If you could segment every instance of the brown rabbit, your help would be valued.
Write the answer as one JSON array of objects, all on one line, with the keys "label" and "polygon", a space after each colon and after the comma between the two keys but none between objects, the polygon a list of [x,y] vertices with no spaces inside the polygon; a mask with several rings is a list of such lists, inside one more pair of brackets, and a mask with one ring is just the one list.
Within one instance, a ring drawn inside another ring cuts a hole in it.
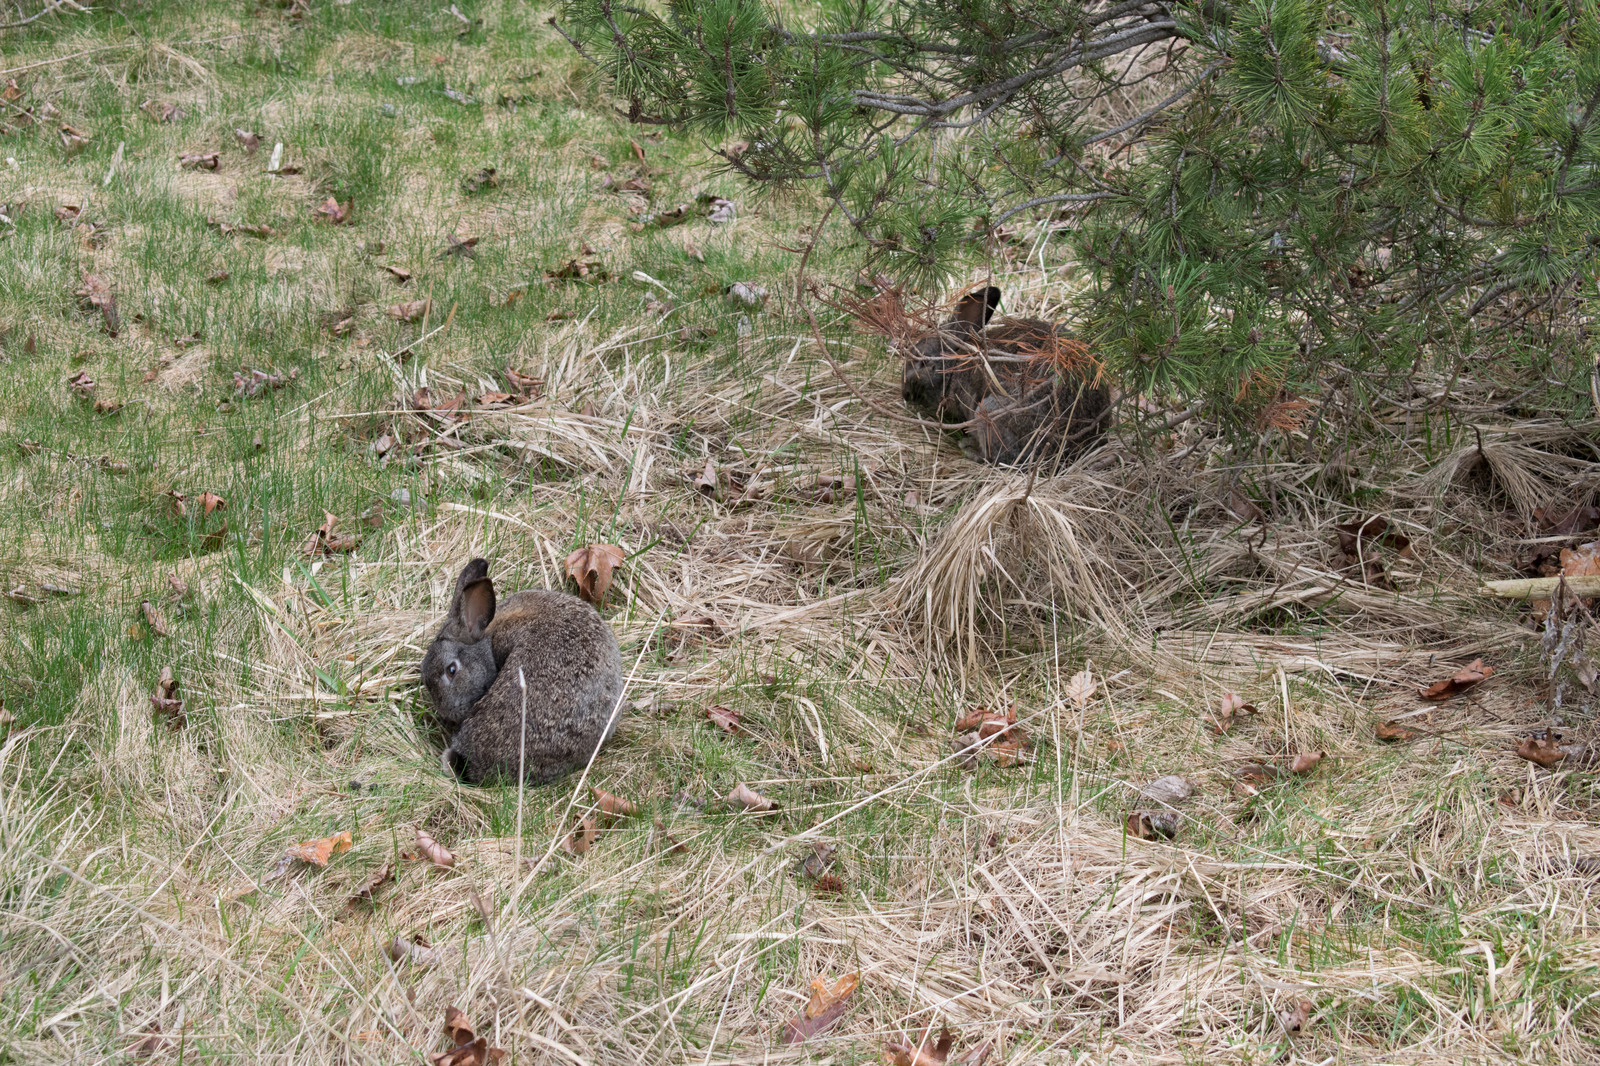
[{"label": "brown rabbit", "polygon": [[615,729],[623,687],[619,649],[611,629],[592,606],[562,591],[534,590],[512,593],[498,607],[486,560],[474,559],[461,570],[447,619],[424,657],[421,670],[424,686],[439,718],[455,730],[441,762],[473,784],[502,779],[516,781],[519,765],[528,784],[546,783],[585,766]]},{"label": "brown rabbit", "polygon": [[993,463],[1023,463],[1077,453],[1101,434],[1109,405],[1108,389],[1089,384],[1073,364],[1084,348],[1056,325],[1039,319],[1007,318],[989,324],[1002,296],[999,289],[991,286],[966,295],[958,302],[955,314],[933,334],[916,343],[904,359],[902,391],[904,401],[948,422],[971,422],[961,446],[970,457]]}]

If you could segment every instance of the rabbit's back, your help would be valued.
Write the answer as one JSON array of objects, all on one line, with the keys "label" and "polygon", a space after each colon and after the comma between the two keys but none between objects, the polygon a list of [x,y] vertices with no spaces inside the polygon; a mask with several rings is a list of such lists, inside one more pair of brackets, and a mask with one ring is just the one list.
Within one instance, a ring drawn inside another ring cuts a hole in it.
[{"label": "rabbit's back", "polygon": [[[584,765],[614,730],[622,688],[620,653],[612,629],[591,605],[562,592],[533,590],[514,593],[501,602],[486,632],[500,672],[451,743],[463,761],[466,780],[479,782],[499,777],[515,781],[519,763],[529,784],[548,782]],[[526,737],[520,729],[525,705]]]}]

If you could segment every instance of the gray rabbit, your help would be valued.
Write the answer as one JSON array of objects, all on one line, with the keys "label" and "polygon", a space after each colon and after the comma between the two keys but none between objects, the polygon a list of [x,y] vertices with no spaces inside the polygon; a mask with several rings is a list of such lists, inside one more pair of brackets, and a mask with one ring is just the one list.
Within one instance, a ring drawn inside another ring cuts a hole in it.
[{"label": "gray rabbit", "polygon": [[[435,712],[455,732],[441,759],[446,768],[474,783],[516,779],[519,762],[528,785],[549,782],[585,765],[614,731],[623,689],[620,655],[615,636],[594,607],[566,593],[544,590],[521,591],[508,596],[498,607],[486,560],[477,558],[461,570],[447,618],[422,661],[422,680]],[[518,671],[526,682],[526,727],[523,735],[524,695]]]},{"label": "gray rabbit", "polygon": [[1023,463],[1077,453],[1095,440],[1103,430],[1109,404],[1108,389],[1087,383],[1072,357],[1084,355],[1083,348],[1056,325],[1039,319],[1008,318],[989,324],[1002,296],[999,289],[991,286],[962,297],[953,316],[933,334],[916,343],[906,355],[901,392],[906,402],[946,421],[973,422],[961,447],[973,458],[993,463]]}]

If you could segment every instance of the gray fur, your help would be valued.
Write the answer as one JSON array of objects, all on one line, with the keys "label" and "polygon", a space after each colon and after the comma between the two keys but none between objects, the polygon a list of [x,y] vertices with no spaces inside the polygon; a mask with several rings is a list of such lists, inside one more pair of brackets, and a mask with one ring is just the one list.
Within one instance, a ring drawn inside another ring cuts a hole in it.
[{"label": "gray fur", "polygon": [[[449,614],[425,656],[422,669],[424,685],[440,719],[457,728],[440,762],[473,783],[516,779],[520,759],[526,783],[541,785],[582,767],[614,732],[622,690],[620,653],[613,632],[592,606],[563,592],[536,590],[517,592],[496,605],[485,561],[476,558],[462,570]],[[524,695],[518,672],[526,683],[526,732],[523,736]]]},{"label": "gray fur", "polygon": [[1000,300],[1000,289],[989,287],[967,296],[958,305],[956,315],[906,353],[901,391],[906,402],[944,420],[973,423],[961,445],[971,457],[993,463],[1022,463],[1078,453],[1102,434],[1109,401],[1108,391],[1044,361],[985,361],[980,350],[1014,356],[1051,348],[1056,340],[1068,336],[1058,325],[1035,319],[1006,319],[989,323]]}]

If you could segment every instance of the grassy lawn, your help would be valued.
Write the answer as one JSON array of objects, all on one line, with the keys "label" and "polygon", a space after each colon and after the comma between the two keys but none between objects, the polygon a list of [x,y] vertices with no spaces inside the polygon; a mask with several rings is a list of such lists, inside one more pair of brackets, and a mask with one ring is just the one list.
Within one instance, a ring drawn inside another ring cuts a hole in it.
[{"label": "grassy lawn", "polygon": [[[0,265],[0,698],[0,1062],[418,1062],[448,1047],[447,1004],[517,1063],[868,1061],[941,1025],[989,1062],[1587,1062],[1600,1053],[1600,842],[1594,776],[1574,758],[1549,770],[1514,756],[1517,739],[1550,722],[1535,636],[1516,609],[1479,603],[1477,579],[1514,575],[1532,510],[1593,479],[1592,425],[1483,412],[1374,423],[1334,471],[1280,433],[1230,461],[1195,422],[1148,443],[1126,436],[1050,478],[972,464],[949,436],[897,420],[899,368],[883,343],[829,311],[823,328],[850,385],[823,360],[793,293],[802,253],[809,277],[851,290],[859,251],[799,193],[764,199],[712,164],[710,145],[622,121],[538,7],[511,1],[202,2],[64,10],[0,39]],[[466,787],[439,771],[441,739],[415,672],[465,560],[485,555],[501,588],[572,587],[563,560],[590,542],[627,551],[606,606],[630,683],[619,734],[586,775],[536,789]],[[1002,285],[1008,310],[1049,315],[1080,280],[1039,225],[973,273]],[[1382,512],[1413,541],[1352,580],[1333,563],[1333,522]],[[1031,738],[1022,761],[954,753],[955,721],[974,707],[1014,708]],[[784,1042],[815,981],[860,975],[837,1023],[800,1044]],[[1139,839],[1141,789],[1168,774],[1190,782],[1175,837]],[[1483,654],[1497,673],[1454,701],[1422,704],[1415,692]],[[570,834],[597,807],[591,785],[638,805],[584,848]],[[292,845],[344,833],[325,866],[284,856]],[[778,804],[764,813],[725,800],[740,783]],[[417,856],[420,830],[457,857],[449,868]],[[1215,728],[1229,690],[1257,711]],[[1393,718],[1412,735],[1382,742],[1373,727]],[[708,219],[714,196],[736,204],[732,221]]]}]

